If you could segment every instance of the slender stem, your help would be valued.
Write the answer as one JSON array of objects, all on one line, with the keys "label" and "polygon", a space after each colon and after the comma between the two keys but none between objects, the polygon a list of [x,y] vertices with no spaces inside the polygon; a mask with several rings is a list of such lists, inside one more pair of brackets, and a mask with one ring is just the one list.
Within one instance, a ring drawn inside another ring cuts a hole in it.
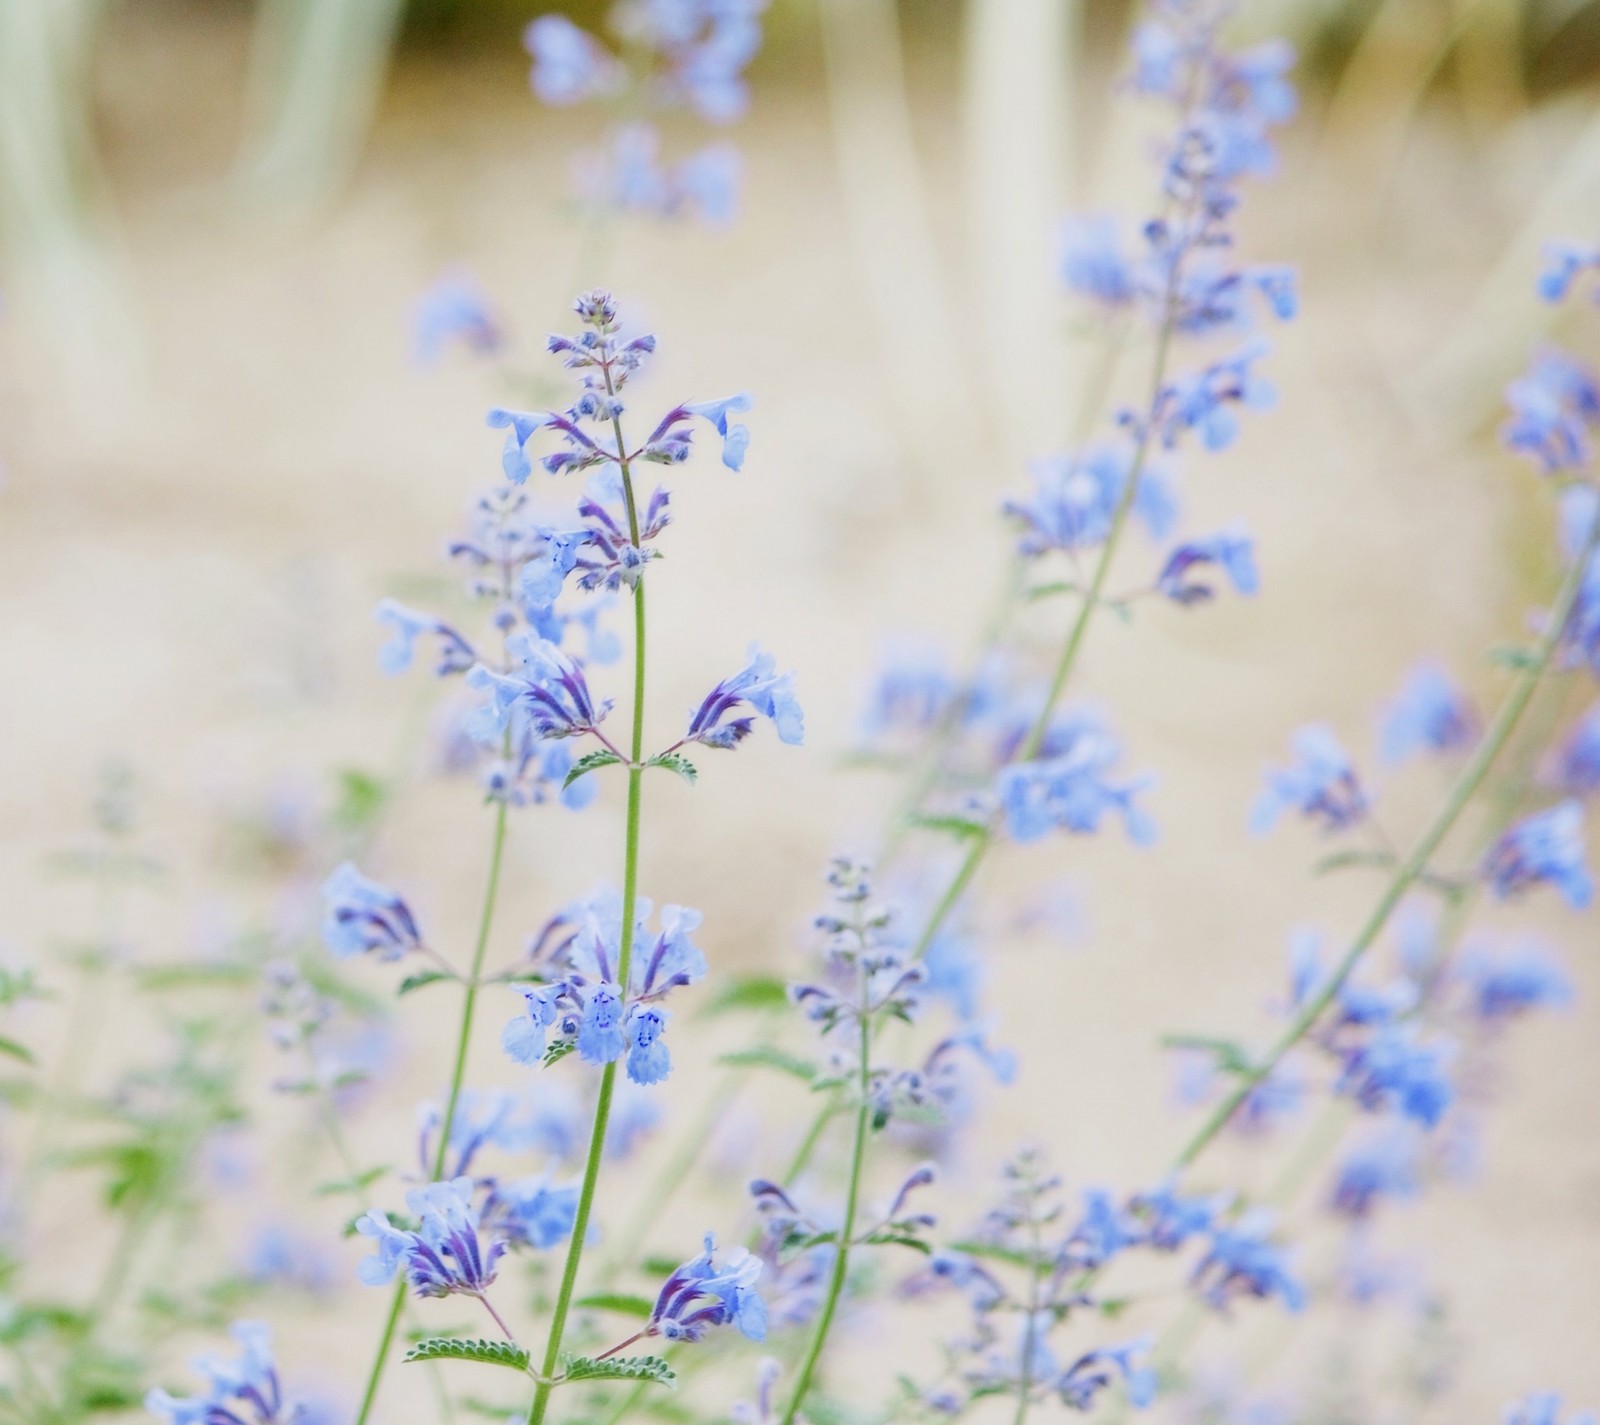
[{"label": "slender stem", "polygon": [[[541,1425],[546,1413],[576,1282],[601,1167],[617,1071],[616,1060],[603,1068],[577,1211],[569,1242],[539,1379],[528,1411],[528,1425]],[[631,754],[628,770],[623,899],[617,975],[620,991],[625,1001],[630,983],[640,844],[644,702],[646,670],[646,612],[644,579],[640,578],[633,586],[635,632]],[[639,526],[629,461],[618,459],[632,541],[639,545]],[[618,418],[612,420],[619,458],[626,448]],[[609,368],[604,368],[608,392],[613,391]]]},{"label": "slender stem", "polygon": [[833,1321],[846,1279],[850,1249],[857,1219],[871,1108],[869,1100],[870,1081],[871,1023],[868,1005],[869,981],[863,970],[860,1014],[858,1090],[860,1101],[856,1111],[854,1136],[843,1220],[838,1233],[837,1248],[825,1296],[811,1333],[797,1376],[793,1392],[782,1420],[782,1425],[793,1425],[808,1392]]},{"label": "slender stem", "polygon": [[1032,1382],[1032,1364],[1035,1351],[1039,1303],[1041,1243],[1036,1199],[1029,1202],[1029,1224],[1031,1241],[1028,1316],[1025,1328],[1017,1391],[1017,1406],[1013,1419],[1013,1425],[1025,1425],[1031,1402]]},{"label": "slender stem", "polygon": [[1550,616],[1548,626],[1473,754],[1453,784],[1441,808],[1387,886],[1338,967],[1319,993],[1309,1000],[1265,1057],[1251,1068],[1177,1155],[1172,1171],[1187,1169],[1218,1135],[1244,1100],[1307,1034],[1334,1000],[1386,925],[1397,905],[1420,877],[1478,789],[1514,731],[1551,662],[1579,592],[1590,559],[1600,544],[1600,520],[1565,577]]},{"label": "slender stem", "polygon": [[[503,799],[497,804],[487,879],[469,976],[465,983],[452,1075],[432,1168],[432,1178],[438,1181],[443,1171],[463,1083],[478,992],[499,889],[507,833],[508,803]],[[390,1349],[405,1302],[407,1282],[403,1271],[397,1277],[389,1309],[369,1374],[355,1425],[367,1425],[390,1354]]]},{"label": "slender stem", "polygon": [[513,1345],[517,1344],[515,1336],[488,1298],[486,1294],[478,1293],[477,1298],[494,1321],[509,1342]]}]

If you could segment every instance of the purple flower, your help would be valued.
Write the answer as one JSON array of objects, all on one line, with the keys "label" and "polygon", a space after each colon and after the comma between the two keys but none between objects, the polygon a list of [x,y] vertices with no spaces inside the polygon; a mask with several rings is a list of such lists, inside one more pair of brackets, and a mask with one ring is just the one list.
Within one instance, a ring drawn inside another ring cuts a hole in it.
[{"label": "purple flower", "polygon": [[150,1390],[143,1405],[150,1414],[165,1417],[171,1425],[296,1425],[307,1417],[303,1405],[284,1397],[270,1348],[270,1327],[258,1321],[235,1321],[229,1332],[242,1349],[238,1359],[229,1362],[210,1355],[193,1362],[194,1370],[209,1380],[204,1396],[174,1397],[161,1388]]},{"label": "purple flower", "polygon": [[1561,240],[1546,243],[1544,247],[1545,264],[1537,281],[1537,291],[1546,302],[1556,303],[1563,301],[1581,274],[1588,269],[1600,269],[1600,246],[1576,243],[1571,241]]},{"label": "purple flower", "polygon": [[422,366],[435,365],[450,342],[459,342],[475,355],[492,355],[500,349],[504,336],[501,326],[491,309],[487,297],[470,275],[462,271],[450,271],[438,278],[418,300],[413,319],[415,360]]},{"label": "purple flower", "polygon": [[1216,565],[1238,593],[1253,596],[1259,590],[1259,580],[1254,558],[1253,542],[1248,536],[1232,533],[1223,533],[1204,539],[1187,542],[1176,547],[1169,555],[1156,581],[1156,589],[1164,597],[1185,606],[1207,601],[1215,596],[1216,586],[1194,576],[1199,566]]},{"label": "purple flower", "polygon": [[540,738],[565,738],[593,731],[610,711],[610,701],[595,704],[580,666],[553,644],[526,632],[508,638],[507,649],[515,664],[511,675],[496,674],[479,663],[466,673],[467,686],[490,694],[475,732],[491,737],[506,730],[514,707],[525,711],[532,731]]},{"label": "purple flower", "polygon": [[1593,880],[1586,866],[1582,806],[1571,799],[1516,823],[1497,840],[1485,857],[1482,872],[1496,896],[1503,899],[1516,894],[1539,882],[1548,882],[1559,890],[1574,909],[1584,909],[1593,898]]},{"label": "purple flower", "polygon": [[392,961],[421,946],[421,934],[410,908],[396,892],[363,876],[351,862],[340,864],[321,888],[326,905],[321,929],[325,943],[335,956],[342,959],[375,951],[379,960]]},{"label": "purple flower", "polygon": [[1061,244],[1061,275],[1067,287],[1079,295],[1108,308],[1125,307],[1134,300],[1139,290],[1134,266],[1122,249],[1115,218],[1104,215],[1072,217],[1063,224]]},{"label": "purple flower", "polygon": [[482,1225],[494,1233],[495,1237],[508,1243],[548,1250],[570,1237],[575,1222],[580,1191],[576,1185],[562,1188],[552,1187],[544,1176],[537,1176],[506,1184],[495,1183],[483,1206]]},{"label": "purple flower", "polygon": [[995,789],[1008,833],[1018,842],[1031,842],[1058,828],[1077,834],[1096,833],[1106,815],[1120,815],[1129,838],[1137,845],[1149,845],[1157,838],[1155,824],[1134,798],[1151,784],[1149,777],[1117,782],[1109,780],[1108,774],[1121,757],[1121,749],[1113,737],[1086,721],[1077,727],[1064,749],[1041,760],[1010,764],[1000,770]]},{"label": "purple flower", "polygon": [[[1162,444],[1169,449],[1177,445],[1185,431],[1196,431],[1207,450],[1218,451],[1230,445],[1238,432],[1238,421],[1233,408],[1240,406],[1256,409],[1270,407],[1276,399],[1274,387],[1254,372],[1253,365],[1266,354],[1266,345],[1256,342],[1164,387],[1156,400],[1154,425]],[[1125,413],[1124,422],[1136,428],[1143,422],[1137,417]]]},{"label": "purple flower", "polygon": [[747,716],[729,719],[729,715],[744,705],[772,721],[782,742],[796,746],[804,740],[803,713],[793,692],[793,673],[776,674],[774,658],[752,644],[748,665],[716,686],[693,713],[683,743],[696,743],[716,749],[731,749],[752,731],[755,718]]},{"label": "purple flower", "polygon": [[1600,789],[1600,702],[1596,702],[1574,726],[1562,743],[1556,755],[1555,778],[1565,790],[1578,795],[1588,795]]},{"label": "purple flower", "polygon": [[391,599],[385,599],[377,606],[375,617],[378,622],[393,625],[393,638],[379,651],[379,667],[387,674],[398,674],[409,668],[413,660],[415,643],[419,637],[432,636],[439,640],[438,661],[435,668],[436,675],[442,677],[465,672],[479,659],[475,650],[453,627],[435,616],[410,609]]},{"label": "purple flower", "polygon": [[1572,1002],[1573,992],[1569,977],[1550,952],[1534,944],[1524,944],[1493,955],[1480,951],[1467,956],[1460,975],[1471,997],[1472,1012],[1485,1024],[1500,1024],[1536,1008],[1564,1009]]},{"label": "purple flower", "polygon": [[1464,695],[1444,671],[1435,664],[1425,663],[1413,669],[1393,701],[1385,708],[1380,731],[1380,757],[1393,766],[1423,751],[1451,752],[1467,746],[1476,736],[1479,721]]},{"label": "purple flower", "polygon": [[578,1053],[585,1062],[596,1064],[611,1063],[621,1056],[626,1041],[622,1024],[624,1013],[623,1002],[612,985],[601,983],[589,988],[584,996],[583,1011],[576,1030],[575,1040]]},{"label": "purple flower", "polygon": [[1364,818],[1371,804],[1347,753],[1327,726],[1316,724],[1299,729],[1290,740],[1297,760],[1287,767],[1268,769],[1266,789],[1256,801],[1249,824],[1254,834],[1264,834],[1287,811],[1295,811],[1333,831],[1342,830]]},{"label": "purple flower", "polygon": [[654,1305],[647,1330],[671,1340],[698,1341],[712,1327],[733,1323],[749,1340],[760,1341],[766,1337],[767,1310],[754,1285],[761,1272],[761,1262],[742,1248],[735,1250],[720,1269],[714,1261],[715,1240],[708,1232],[703,1254],[677,1268],[665,1282]]},{"label": "purple flower", "polygon": [[1529,455],[1539,463],[1545,473],[1582,470],[1593,456],[1589,432],[1600,420],[1600,387],[1590,370],[1566,353],[1551,349],[1536,354],[1526,374],[1507,387],[1506,400],[1512,414],[1502,427],[1501,437],[1509,449]]},{"label": "purple flower", "polygon": [[561,15],[550,14],[535,19],[524,29],[523,44],[533,60],[529,83],[543,103],[560,106],[571,105],[616,91],[625,74],[617,61],[595,38]]},{"label": "purple flower", "polygon": [[[1097,546],[1107,539],[1131,471],[1132,451],[1123,443],[1092,446],[1081,453],[1036,461],[1030,467],[1037,487],[1031,498],[1006,501],[1001,510],[1020,525],[1019,552],[1030,559],[1055,549],[1070,552]],[[1168,533],[1175,519],[1175,508],[1163,474],[1149,466],[1141,471],[1132,507],[1157,539]]]},{"label": "purple flower", "polygon": [[1277,1296],[1292,1313],[1304,1308],[1306,1295],[1303,1287],[1290,1273],[1284,1249],[1270,1239],[1267,1219],[1262,1214],[1250,1214],[1235,1226],[1217,1228],[1210,1237],[1207,1251],[1195,1268],[1190,1281],[1205,1302],[1223,1312],[1234,1299],[1246,1296],[1265,1300]]},{"label": "purple flower", "polygon": [[1129,1403],[1140,1410],[1153,1403],[1157,1390],[1157,1374],[1150,1366],[1134,1366],[1133,1357],[1147,1353],[1153,1343],[1146,1337],[1119,1346],[1100,1348],[1086,1353],[1048,1384],[1048,1389],[1057,1394],[1065,1405],[1080,1412],[1092,1409],[1100,1392],[1120,1378],[1126,1390]]},{"label": "purple flower", "polygon": [[473,1181],[467,1176],[436,1183],[407,1192],[407,1206],[420,1223],[415,1232],[393,1228],[384,1212],[370,1211],[357,1220],[356,1232],[375,1241],[376,1253],[360,1262],[357,1273],[364,1284],[376,1286],[388,1284],[401,1269],[417,1296],[438,1297],[455,1294],[481,1296],[495,1278],[496,1265],[506,1246],[497,1240],[485,1251],[478,1239],[479,1214],[472,1201]]},{"label": "purple flower", "polygon": [[1454,1098],[1454,1088],[1446,1072],[1448,1045],[1423,1042],[1406,1029],[1387,1025],[1357,1045],[1340,1050],[1344,1066],[1334,1091],[1351,1098],[1362,1108],[1373,1112],[1395,1108],[1404,1116],[1430,1129],[1438,1124]]},{"label": "purple flower", "polygon": [[1335,1212],[1350,1218],[1368,1217],[1380,1199],[1410,1198],[1418,1191],[1418,1147],[1415,1137],[1402,1131],[1392,1131],[1370,1139],[1345,1156],[1336,1169],[1331,1205]]}]

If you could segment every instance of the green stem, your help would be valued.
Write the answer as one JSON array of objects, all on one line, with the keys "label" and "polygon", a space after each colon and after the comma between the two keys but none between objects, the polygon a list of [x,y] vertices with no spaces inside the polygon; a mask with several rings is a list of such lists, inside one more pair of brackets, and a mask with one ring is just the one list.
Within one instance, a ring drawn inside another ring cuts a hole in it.
[{"label": "green stem", "polygon": [[[541,1425],[547,1410],[577,1277],[602,1162],[618,1064],[614,1060],[603,1068],[580,1195],[540,1373],[528,1414],[528,1425]],[[640,841],[644,703],[646,671],[646,613],[644,580],[640,578],[633,586],[635,636],[632,721],[624,854],[624,879],[617,977],[621,995],[626,999],[630,984]],[[629,463],[620,457],[627,451],[618,419],[612,418],[631,539],[639,545],[639,526]],[[608,392],[613,391],[609,369],[605,373]]]},{"label": "green stem", "polygon": [[[492,926],[503,864],[509,805],[502,799],[497,805],[487,880],[469,976],[466,981],[451,1080],[431,1171],[435,1181],[442,1175],[465,1074],[477,996],[481,985],[483,964]],[[390,1350],[404,1304],[407,1284],[404,1272],[398,1274],[390,1306],[368,1377],[355,1425],[367,1425],[390,1354]]]},{"label": "green stem", "polygon": [[846,1279],[849,1255],[858,1212],[871,1109],[868,1097],[870,1086],[871,1023],[868,1007],[868,980],[863,971],[860,1017],[858,1092],[861,1100],[857,1108],[844,1214],[837,1240],[837,1248],[824,1300],[811,1332],[782,1425],[793,1425],[808,1392],[833,1321]]},{"label": "green stem", "polygon": [[1577,597],[1589,562],[1600,542],[1599,521],[1567,574],[1550,614],[1548,626],[1469,761],[1458,776],[1443,805],[1389,883],[1336,970],[1318,994],[1310,999],[1261,1061],[1251,1068],[1177,1155],[1172,1171],[1177,1172],[1189,1167],[1224,1128],[1240,1105],[1312,1028],[1336,998],[1382,930],[1400,901],[1418,880],[1480,786],[1515,729],[1549,667]]}]

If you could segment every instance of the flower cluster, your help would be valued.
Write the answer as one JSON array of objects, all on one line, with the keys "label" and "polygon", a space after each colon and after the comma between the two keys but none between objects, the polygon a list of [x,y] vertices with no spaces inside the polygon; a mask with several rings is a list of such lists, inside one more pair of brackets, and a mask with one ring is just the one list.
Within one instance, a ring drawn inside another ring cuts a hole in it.
[{"label": "flower cluster", "polygon": [[767,0],[624,0],[613,9],[610,24],[617,49],[558,14],[541,15],[525,28],[524,45],[533,61],[529,83],[543,103],[562,107],[594,102],[605,104],[618,115],[602,148],[580,155],[575,167],[580,196],[600,209],[641,212],[670,217],[686,210],[715,225],[730,222],[736,205],[741,163],[737,151],[725,143],[713,143],[672,164],[662,161],[660,132],[653,121],[636,116],[685,108],[710,125],[726,125],[744,116],[749,96],[743,73],[761,45],[761,15]]}]

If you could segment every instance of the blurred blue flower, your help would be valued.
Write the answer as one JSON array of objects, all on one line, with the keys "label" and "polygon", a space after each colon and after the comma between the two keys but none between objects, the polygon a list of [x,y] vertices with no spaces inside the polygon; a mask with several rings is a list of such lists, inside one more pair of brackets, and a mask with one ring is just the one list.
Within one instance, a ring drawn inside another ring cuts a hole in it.
[{"label": "blurred blue flower", "polygon": [[362,875],[351,862],[345,862],[338,866],[321,888],[325,903],[322,933],[327,946],[337,958],[348,958],[376,950],[378,959],[390,962],[422,946],[420,931],[409,906],[396,892]]},{"label": "blurred blue flower", "polygon": [[1367,815],[1371,804],[1348,755],[1330,729],[1318,723],[1298,729],[1290,739],[1297,760],[1286,767],[1267,769],[1267,788],[1255,802],[1249,828],[1258,835],[1268,831],[1285,812],[1295,811],[1333,831],[1344,830]]},{"label": "blurred blue flower", "polygon": [[1237,593],[1252,596],[1259,590],[1259,579],[1255,563],[1253,541],[1247,536],[1236,533],[1222,533],[1208,538],[1184,542],[1171,551],[1157,578],[1156,589],[1163,597],[1185,606],[1208,601],[1216,595],[1216,585],[1195,576],[1196,569],[1213,564],[1225,575]]},{"label": "blurred blue flower", "polygon": [[1423,751],[1447,752],[1462,749],[1476,737],[1478,717],[1461,691],[1439,665],[1426,662],[1411,670],[1396,697],[1385,707],[1380,730],[1380,757],[1393,766]]},{"label": "blurred blue flower", "polygon": [[1594,882],[1586,864],[1582,806],[1576,801],[1570,800],[1519,821],[1501,835],[1484,858],[1482,872],[1496,896],[1503,899],[1546,881],[1561,892],[1571,906],[1581,910],[1593,899]]},{"label": "blurred blue flower", "polygon": [[749,1340],[764,1340],[767,1327],[766,1306],[754,1287],[763,1264],[742,1248],[736,1249],[720,1269],[714,1261],[715,1239],[707,1233],[704,1253],[673,1271],[660,1290],[649,1320],[648,1332],[671,1340],[698,1341],[712,1327],[733,1323]]}]

